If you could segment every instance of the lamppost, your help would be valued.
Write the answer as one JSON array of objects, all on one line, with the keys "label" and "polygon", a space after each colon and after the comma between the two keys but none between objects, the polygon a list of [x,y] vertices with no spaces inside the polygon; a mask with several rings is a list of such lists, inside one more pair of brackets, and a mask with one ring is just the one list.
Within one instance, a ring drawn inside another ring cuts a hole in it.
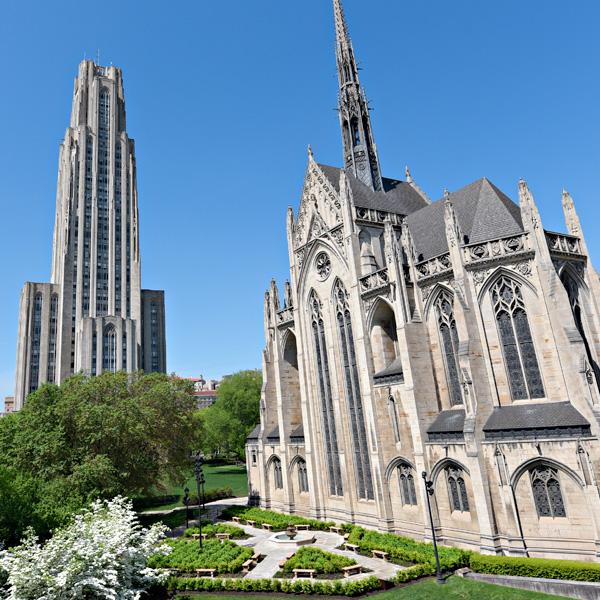
[{"label": "lamppost", "polygon": [[194,472],[195,470],[195,477],[197,485],[198,504],[199,522],[199,546],[202,550],[202,512],[200,508],[201,488],[202,490],[202,504],[204,509],[204,488],[205,480],[203,470],[203,458],[200,452],[197,452],[194,457],[195,465]]},{"label": "lamppost", "polygon": [[436,561],[436,580],[438,584],[444,584],[445,580],[442,576],[437,544],[434,526],[430,497],[434,494],[433,483],[432,481],[427,479],[427,474],[424,470],[422,474],[427,494],[426,494],[432,538],[434,553]]},{"label": "lamppost", "polygon": [[189,508],[190,500],[189,491],[190,491],[188,487],[186,487],[184,491],[184,497],[183,502],[186,508],[186,531],[189,527]]}]

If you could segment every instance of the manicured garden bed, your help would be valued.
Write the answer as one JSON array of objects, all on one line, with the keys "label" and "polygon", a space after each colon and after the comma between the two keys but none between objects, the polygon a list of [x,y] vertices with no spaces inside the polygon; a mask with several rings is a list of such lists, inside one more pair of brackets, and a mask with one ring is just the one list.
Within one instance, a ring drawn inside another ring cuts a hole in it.
[{"label": "manicured garden bed", "polygon": [[232,542],[212,539],[205,540],[201,550],[197,541],[185,538],[180,538],[176,540],[168,540],[167,542],[172,548],[172,552],[166,556],[153,556],[148,563],[150,567],[175,569],[183,574],[188,573],[195,573],[196,569],[215,569],[217,574],[226,574],[237,573],[242,570],[243,563],[253,555],[253,549],[240,546]]},{"label": "manicured garden bed", "polygon": [[358,564],[355,560],[344,556],[335,554],[313,547],[302,547],[290,558],[286,561],[281,571],[275,577],[292,577],[294,574],[294,569],[314,569],[317,578],[339,578],[343,577],[343,568]]},{"label": "manicured garden bed", "polygon": [[[330,526],[336,525],[331,521],[322,521],[314,519],[309,519],[293,515],[282,514],[262,509],[239,506],[231,506],[222,513],[221,519],[230,520],[235,516],[247,521],[255,521],[259,527],[266,523],[272,525],[274,531],[283,531],[291,524],[295,525],[304,524],[309,525],[312,529],[317,530],[328,531]],[[353,526],[343,526],[349,531]]]},{"label": "manicured garden bed", "polygon": [[[203,534],[210,538],[215,536],[218,533],[225,533],[230,535],[232,539],[245,539],[249,537],[244,530],[238,527],[222,523],[218,523],[214,524],[210,522],[203,522],[202,527],[202,534]],[[183,536],[187,538],[200,534],[200,527],[192,527],[185,530]]]}]

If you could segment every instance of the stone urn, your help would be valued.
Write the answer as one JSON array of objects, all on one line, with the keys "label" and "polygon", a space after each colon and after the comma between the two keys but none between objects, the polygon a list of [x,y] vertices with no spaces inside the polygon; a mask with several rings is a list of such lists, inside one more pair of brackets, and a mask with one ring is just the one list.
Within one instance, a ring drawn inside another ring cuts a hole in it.
[{"label": "stone urn", "polygon": [[290,540],[292,540],[296,537],[297,533],[297,530],[294,524],[289,524],[286,530],[287,536],[288,536]]}]

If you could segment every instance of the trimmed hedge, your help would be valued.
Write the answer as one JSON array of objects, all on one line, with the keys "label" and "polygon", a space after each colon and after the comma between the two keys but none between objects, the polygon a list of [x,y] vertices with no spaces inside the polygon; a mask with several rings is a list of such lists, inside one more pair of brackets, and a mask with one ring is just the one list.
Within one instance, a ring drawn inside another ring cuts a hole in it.
[{"label": "trimmed hedge", "polygon": [[472,571],[479,573],[519,576],[594,582],[600,582],[600,564],[578,561],[498,556],[488,556],[472,553],[469,565]]},{"label": "trimmed hedge", "polygon": [[343,573],[342,568],[358,564],[355,560],[344,556],[335,554],[316,548],[303,546],[293,556],[286,561],[283,570],[286,573],[291,573],[295,569],[314,569],[317,574],[326,574]]},{"label": "trimmed hedge", "polygon": [[[209,537],[214,537],[216,533],[229,533],[233,539],[240,539],[246,537],[247,535],[243,529],[231,525],[219,523],[213,525],[210,521],[205,524],[203,520],[202,529],[202,533],[207,535]],[[200,534],[200,531],[199,527],[192,527],[185,530],[183,536],[188,538],[196,534]]]},{"label": "trimmed hedge", "polygon": [[135,511],[140,511],[149,508],[180,502],[182,496],[179,494],[172,494],[168,495],[163,495],[132,498],[133,507]]},{"label": "trimmed hedge", "polygon": [[[393,534],[385,533],[364,529],[360,527],[353,527],[347,542],[359,546],[360,551],[369,553],[373,550],[381,550],[388,553],[392,561],[404,565],[408,564],[419,565],[434,564],[435,558],[433,550],[433,545]],[[451,570],[468,565],[470,552],[456,548],[438,545],[438,549],[442,570]]]},{"label": "trimmed hedge", "polygon": [[225,579],[171,577],[167,583],[168,590],[174,592],[194,591],[211,592],[231,591],[236,592],[272,592],[296,594],[329,595],[347,596],[351,597],[363,595],[368,592],[381,589],[381,582],[374,576],[355,581],[347,582],[340,580],[335,580],[324,582],[312,581],[308,579],[304,580],[269,579],[239,579],[235,578]]},{"label": "trimmed hedge", "polygon": [[186,573],[193,573],[196,569],[215,568],[219,574],[228,573],[236,573],[241,571],[244,562],[253,556],[254,550],[246,547],[240,546],[230,541],[221,542],[213,539],[204,541],[201,551],[198,542],[182,538],[175,540],[167,540],[167,544],[172,547],[172,551],[168,556],[156,555],[150,558],[147,565],[153,568],[173,568]]},{"label": "trimmed hedge", "polygon": [[[309,525],[311,529],[317,530],[328,531],[330,526],[337,525],[331,521],[322,521],[314,519],[309,519],[293,515],[287,515],[270,511],[254,508],[232,506],[225,510],[220,517],[223,519],[230,519],[235,516],[245,520],[254,520],[259,526],[264,523],[272,525],[274,531],[283,531],[291,524],[295,525],[304,524]],[[341,526],[343,530],[348,531],[353,527],[351,526]]]}]

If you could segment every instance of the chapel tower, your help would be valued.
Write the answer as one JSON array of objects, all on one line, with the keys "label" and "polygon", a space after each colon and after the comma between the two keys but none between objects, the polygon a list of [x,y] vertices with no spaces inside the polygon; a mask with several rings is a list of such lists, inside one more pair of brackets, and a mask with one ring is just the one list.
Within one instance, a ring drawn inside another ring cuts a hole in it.
[{"label": "chapel tower", "polygon": [[51,276],[51,283],[26,283],[21,294],[17,351],[16,406],[21,409],[25,397],[45,382],[60,383],[67,377],[79,371],[93,376],[106,371],[162,371],[166,370],[164,295],[162,291],[142,290],[139,242],[139,219],[134,141],[128,138],[122,70],[116,67],[104,67],[84,59],[75,82],[70,123],[60,147]]}]

